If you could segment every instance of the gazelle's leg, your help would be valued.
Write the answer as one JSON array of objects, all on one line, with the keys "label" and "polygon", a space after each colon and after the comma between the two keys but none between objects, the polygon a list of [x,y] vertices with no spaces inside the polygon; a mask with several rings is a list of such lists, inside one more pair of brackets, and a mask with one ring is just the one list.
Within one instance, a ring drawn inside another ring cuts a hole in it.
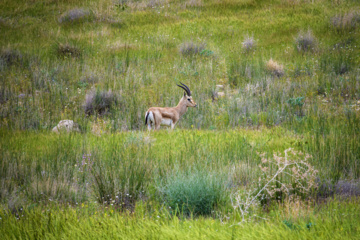
[{"label": "gazelle's leg", "polygon": [[174,124],[173,120],[171,120],[171,130],[173,130],[175,126],[175,122]]},{"label": "gazelle's leg", "polygon": [[154,126],[155,124],[155,130],[156,130],[160,129],[161,121],[161,119],[158,115],[154,114],[154,119],[155,121]]}]

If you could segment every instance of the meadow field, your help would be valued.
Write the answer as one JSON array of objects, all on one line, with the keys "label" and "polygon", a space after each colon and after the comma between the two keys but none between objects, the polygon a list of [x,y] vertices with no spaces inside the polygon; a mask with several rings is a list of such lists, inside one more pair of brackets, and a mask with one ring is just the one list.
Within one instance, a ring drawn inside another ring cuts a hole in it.
[{"label": "meadow field", "polygon": [[[76,0],[1,0],[0,6],[0,235],[2,239],[293,239],[360,239],[360,2],[356,0]],[[197,107],[189,109],[172,131],[165,126],[158,131],[148,131],[144,123],[145,110],[153,106],[176,106],[184,92],[175,85],[181,82],[189,86]],[[51,131],[60,120],[71,119],[77,124],[79,131],[55,133]]]}]

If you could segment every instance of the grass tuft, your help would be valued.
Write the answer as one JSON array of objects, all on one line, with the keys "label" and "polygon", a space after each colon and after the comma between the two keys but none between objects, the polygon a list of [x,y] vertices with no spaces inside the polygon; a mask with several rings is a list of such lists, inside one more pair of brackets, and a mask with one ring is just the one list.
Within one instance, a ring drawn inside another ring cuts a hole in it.
[{"label": "grass tuft", "polygon": [[270,59],[266,64],[266,71],[272,75],[272,76],[277,77],[282,77],[284,74],[284,69],[283,65],[280,64],[272,59]]},{"label": "grass tuft", "polygon": [[297,37],[295,39],[296,49],[297,47],[298,52],[305,52],[314,51],[316,47],[317,43],[315,42],[317,42],[310,29],[306,32],[302,32],[304,31],[299,32]]}]

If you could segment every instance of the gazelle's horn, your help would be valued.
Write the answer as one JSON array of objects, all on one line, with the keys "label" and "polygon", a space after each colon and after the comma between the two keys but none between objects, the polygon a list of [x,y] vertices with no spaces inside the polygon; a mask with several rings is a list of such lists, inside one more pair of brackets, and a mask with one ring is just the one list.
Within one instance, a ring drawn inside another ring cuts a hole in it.
[{"label": "gazelle's horn", "polygon": [[177,86],[182,87],[180,88],[184,89],[188,96],[191,96],[191,92],[189,88],[184,84],[180,82],[182,85],[178,85],[177,83]]},{"label": "gazelle's horn", "polygon": [[186,93],[188,96],[188,90],[184,87],[180,85],[177,84],[178,87],[182,88],[185,92],[184,95]]}]

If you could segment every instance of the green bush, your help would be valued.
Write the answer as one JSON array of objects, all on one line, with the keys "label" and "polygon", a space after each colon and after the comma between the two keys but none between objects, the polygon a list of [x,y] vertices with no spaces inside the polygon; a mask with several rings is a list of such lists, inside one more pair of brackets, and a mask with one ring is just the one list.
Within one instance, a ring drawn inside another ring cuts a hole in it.
[{"label": "green bush", "polygon": [[227,180],[221,175],[200,170],[193,170],[184,172],[176,171],[167,176],[166,183],[160,188],[163,194],[167,203],[175,212],[179,211],[186,215],[194,214],[195,215],[208,215],[215,210],[217,206],[225,201],[226,193],[226,184]]}]

